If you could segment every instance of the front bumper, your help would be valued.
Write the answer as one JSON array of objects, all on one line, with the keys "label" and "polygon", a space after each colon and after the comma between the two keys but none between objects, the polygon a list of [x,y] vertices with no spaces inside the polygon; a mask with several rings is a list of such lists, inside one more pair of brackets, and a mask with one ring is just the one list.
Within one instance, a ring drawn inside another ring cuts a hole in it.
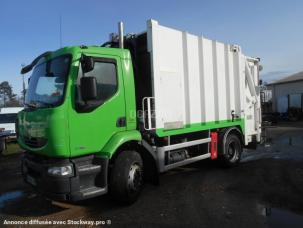
[{"label": "front bumper", "polygon": [[[99,157],[92,155],[70,159],[66,159],[50,158],[29,153],[25,153],[22,159],[22,172],[24,181],[34,187],[38,191],[50,198],[55,200],[66,201],[77,201],[90,198],[107,193],[107,180],[108,160],[107,158]],[[65,166],[67,165],[72,165],[73,169],[73,175],[67,176],[52,176],[48,174],[48,169],[52,167]]]}]

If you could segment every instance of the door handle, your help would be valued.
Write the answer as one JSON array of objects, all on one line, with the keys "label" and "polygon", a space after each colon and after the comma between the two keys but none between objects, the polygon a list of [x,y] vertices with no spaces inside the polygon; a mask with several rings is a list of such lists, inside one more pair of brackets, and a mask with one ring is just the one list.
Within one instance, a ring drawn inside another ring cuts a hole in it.
[{"label": "door handle", "polygon": [[116,126],[119,127],[125,127],[126,125],[126,117],[120,117],[117,119]]}]

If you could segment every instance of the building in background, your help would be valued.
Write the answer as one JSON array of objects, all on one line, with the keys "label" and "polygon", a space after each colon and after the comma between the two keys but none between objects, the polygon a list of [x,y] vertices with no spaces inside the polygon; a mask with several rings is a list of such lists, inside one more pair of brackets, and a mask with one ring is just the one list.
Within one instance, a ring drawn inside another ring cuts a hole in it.
[{"label": "building in background", "polygon": [[288,113],[289,111],[302,113],[303,111],[303,72],[300,72],[284,78],[280,80],[274,82],[267,85],[267,90],[271,90],[272,96],[272,111],[275,112],[284,113]]},{"label": "building in background", "polygon": [[261,86],[260,94],[261,102],[262,107],[261,108],[263,114],[266,113],[270,113],[274,112],[272,110],[272,92],[271,90],[266,87],[268,86]]}]

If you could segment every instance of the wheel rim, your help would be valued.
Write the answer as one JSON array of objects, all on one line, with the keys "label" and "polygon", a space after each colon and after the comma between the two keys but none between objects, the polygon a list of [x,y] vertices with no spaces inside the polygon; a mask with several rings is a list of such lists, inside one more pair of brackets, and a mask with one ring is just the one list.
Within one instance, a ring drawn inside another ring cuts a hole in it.
[{"label": "wheel rim", "polygon": [[142,171],[141,167],[137,164],[132,164],[134,165],[131,165],[129,172],[128,180],[128,184],[129,188],[132,192],[136,192],[140,190],[142,185],[143,176],[142,175]]},{"label": "wheel rim", "polygon": [[234,162],[239,158],[239,148],[236,142],[234,141],[233,141],[229,143],[227,150],[227,154],[229,161]]}]

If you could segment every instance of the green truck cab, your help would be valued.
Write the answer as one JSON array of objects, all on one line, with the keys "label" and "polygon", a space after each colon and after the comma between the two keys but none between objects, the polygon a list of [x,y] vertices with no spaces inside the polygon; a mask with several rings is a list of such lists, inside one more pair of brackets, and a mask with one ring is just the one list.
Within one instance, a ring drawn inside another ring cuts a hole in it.
[{"label": "green truck cab", "polygon": [[[19,113],[16,128],[18,142],[25,151],[22,161],[22,171],[25,182],[52,199],[74,201],[90,198],[110,192],[114,199],[129,203],[134,202],[140,194],[144,181],[158,182],[158,174],[177,167],[182,166],[204,159],[214,159],[219,158],[224,166],[232,167],[239,163],[243,147],[253,147],[260,141],[260,95],[257,89],[259,73],[258,68],[259,60],[244,56],[238,46],[219,43],[159,25],[156,21],[150,20],[147,24],[147,32],[124,36],[120,25],[120,35],[101,46],[81,46],[67,47],[51,52],[46,52],[39,56],[29,65],[23,68],[21,73],[32,71],[25,100],[25,109]],[[228,68],[224,63],[231,64]]]},{"label": "green truck cab", "polygon": [[[141,140],[141,134],[137,129],[134,81],[132,64],[130,52],[125,49],[80,46],[63,48],[57,51],[49,53],[44,57],[39,59],[30,78],[29,87],[25,103],[26,107],[25,111],[20,113],[18,119],[18,142],[25,150],[32,152],[25,154],[23,161],[23,171],[26,181],[44,191],[53,198],[76,200],[101,194],[107,192],[107,179],[108,161],[120,146],[128,142]],[[94,61],[90,72],[83,73],[84,66],[86,59]],[[88,96],[95,96],[84,100],[83,95]],[[82,81],[82,91],[79,87]]]}]

